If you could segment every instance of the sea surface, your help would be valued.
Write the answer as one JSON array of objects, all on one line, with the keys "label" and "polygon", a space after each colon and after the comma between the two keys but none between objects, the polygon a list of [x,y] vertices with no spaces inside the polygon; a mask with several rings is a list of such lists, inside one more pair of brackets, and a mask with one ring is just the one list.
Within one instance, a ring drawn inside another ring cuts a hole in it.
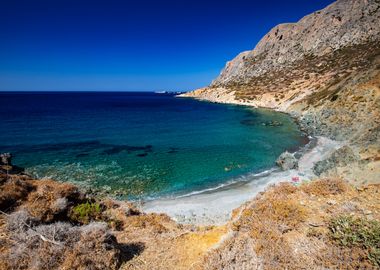
[{"label": "sea surface", "polygon": [[0,152],[11,152],[14,156],[13,163],[26,168],[27,172],[37,177],[48,177],[63,181],[70,181],[92,189],[105,191],[117,196],[133,199],[146,199],[167,196],[176,196],[214,188],[225,184],[241,175],[266,171],[274,167],[276,158],[285,150],[295,151],[306,143],[305,135],[300,131],[293,119],[282,113],[239,106],[217,104],[176,97],[172,94],[117,92],[32,92],[0,92]]}]

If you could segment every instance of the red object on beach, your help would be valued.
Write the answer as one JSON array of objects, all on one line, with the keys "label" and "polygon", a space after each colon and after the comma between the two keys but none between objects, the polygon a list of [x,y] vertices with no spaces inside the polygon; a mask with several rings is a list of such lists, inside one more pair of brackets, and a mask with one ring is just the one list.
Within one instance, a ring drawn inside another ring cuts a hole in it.
[{"label": "red object on beach", "polygon": [[299,177],[292,177],[292,181],[294,182],[298,182],[299,181]]}]

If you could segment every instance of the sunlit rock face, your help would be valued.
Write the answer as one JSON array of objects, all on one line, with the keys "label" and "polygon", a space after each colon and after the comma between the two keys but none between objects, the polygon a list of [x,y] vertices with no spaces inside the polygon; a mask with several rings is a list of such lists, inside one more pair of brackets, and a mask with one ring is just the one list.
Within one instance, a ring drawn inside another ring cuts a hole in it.
[{"label": "sunlit rock face", "polygon": [[316,56],[321,56],[342,48],[373,41],[379,38],[380,29],[379,25],[380,21],[380,2],[373,0],[364,1],[362,0],[342,0],[336,2],[321,10],[306,16],[296,23],[286,23],[278,25],[265,35],[253,50],[241,53],[234,59],[227,63],[225,67],[217,79],[213,81],[212,86],[216,87],[227,86],[236,83],[243,83],[248,82],[250,78],[262,75],[274,69],[285,68],[297,61],[311,55]]}]

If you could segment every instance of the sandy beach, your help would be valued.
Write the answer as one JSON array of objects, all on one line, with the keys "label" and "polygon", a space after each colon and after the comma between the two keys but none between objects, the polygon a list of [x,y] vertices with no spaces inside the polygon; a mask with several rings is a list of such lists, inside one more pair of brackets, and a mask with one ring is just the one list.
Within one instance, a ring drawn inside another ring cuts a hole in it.
[{"label": "sandy beach", "polygon": [[297,176],[300,182],[312,180],[316,177],[312,170],[313,165],[317,162],[324,159],[337,149],[344,145],[344,143],[331,140],[324,137],[315,137],[315,146],[306,150],[299,160],[299,169],[284,171],[277,170],[265,173],[261,176],[256,174],[241,176],[241,180],[229,186],[222,187],[219,189],[208,191],[202,193],[167,199],[160,199],[146,202],[142,207],[145,212],[164,213],[170,216],[176,221],[181,223],[201,225],[219,225],[227,222],[231,215],[232,210],[240,206],[245,202],[253,198],[260,192],[264,191],[269,185],[291,180]]}]

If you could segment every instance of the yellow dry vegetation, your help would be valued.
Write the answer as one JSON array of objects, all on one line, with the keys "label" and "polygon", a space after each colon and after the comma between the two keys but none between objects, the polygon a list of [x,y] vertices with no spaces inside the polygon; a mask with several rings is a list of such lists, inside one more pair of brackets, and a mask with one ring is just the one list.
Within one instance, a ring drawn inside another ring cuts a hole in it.
[{"label": "yellow dry vegetation", "polygon": [[[341,179],[322,179],[296,186],[290,183],[281,183],[260,194],[253,200],[234,212],[234,219],[230,224],[230,228],[235,232],[233,237],[221,245],[216,249],[209,252],[203,261],[204,269],[224,269],[225,265],[235,269],[377,269],[380,265],[378,233],[373,233],[380,225],[380,184],[374,184],[356,188]],[[365,224],[359,229],[358,224]],[[244,260],[250,264],[244,265]],[[234,248],[239,244],[239,249]],[[238,257],[240,262],[236,263]]]},{"label": "yellow dry vegetation", "polygon": [[179,269],[202,269],[200,264],[203,257],[208,251],[220,241],[222,237],[227,231],[226,226],[221,226],[219,227],[214,227],[199,231],[185,234],[177,238],[174,243],[177,254],[181,258],[181,266],[178,265]]},{"label": "yellow dry vegetation", "polygon": [[[110,269],[161,269],[197,270],[206,269],[349,269],[377,269],[380,263],[380,236],[378,232],[380,216],[380,184],[373,184],[359,187],[355,187],[340,179],[327,179],[317,180],[297,186],[291,183],[280,183],[269,188],[233,212],[231,221],[223,226],[201,226],[178,224],[165,214],[142,213],[130,203],[108,199],[100,200],[89,199],[94,204],[99,205],[99,217],[103,225],[93,223],[99,219],[90,218],[89,225],[78,224],[74,226],[70,213],[75,209],[88,201],[74,186],[47,180],[36,180],[13,176],[2,183],[0,204],[9,208],[0,218],[0,250],[0,269],[13,269],[12,261],[6,258],[14,256],[18,246],[24,242],[24,249],[31,253],[36,243],[42,269],[68,269],[72,267],[85,270],[88,264],[100,266],[111,265]],[[22,223],[22,211],[27,211],[32,218],[38,221],[34,228],[45,235],[47,239],[59,239],[66,245],[62,250],[51,242],[34,237],[19,239],[23,235],[27,236],[30,231]],[[34,262],[36,256],[26,256],[30,253],[23,253],[16,256],[26,268]],[[55,261],[46,260],[48,254],[55,254]],[[58,231],[60,238],[54,238]]]}]

